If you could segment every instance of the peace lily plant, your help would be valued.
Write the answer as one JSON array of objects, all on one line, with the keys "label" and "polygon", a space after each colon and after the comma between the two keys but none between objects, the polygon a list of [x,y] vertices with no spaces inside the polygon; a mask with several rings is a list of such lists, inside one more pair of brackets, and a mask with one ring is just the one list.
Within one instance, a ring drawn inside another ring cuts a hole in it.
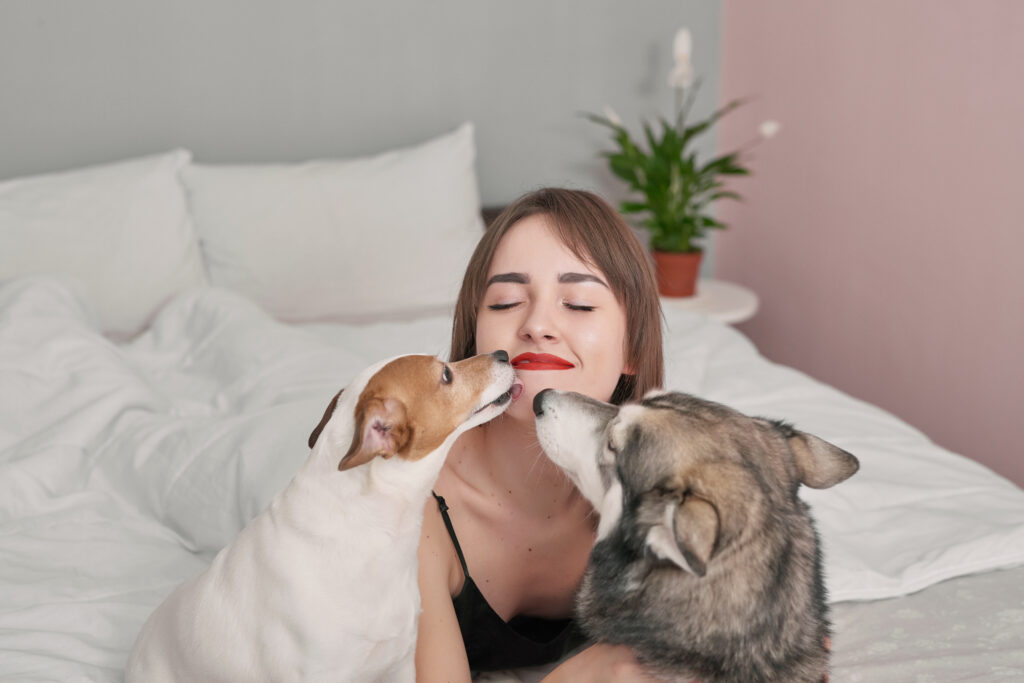
[{"label": "peace lily plant", "polygon": [[[691,143],[723,116],[740,105],[741,101],[732,101],[703,121],[688,121],[699,85],[695,80],[691,61],[692,39],[689,29],[681,28],[676,35],[673,43],[674,63],[668,82],[675,93],[675,115],[672,121],[661,118],[657,128],[643,121],[646,150],[632,138],[621,120],[609,106],[603,116],[589,114],[588,118],[611,129],[617,150],[605,153],[612,173],[627,183],[631,191],[640,197],[622,201],[620,211],[625,214],[645,214],[642,224],[648,229],[663,294],[687,295],[693,293],[693,284],[684,284],[681,290],[663,282],[662,265],[659,254],[689,254],[688,260],[696,262],[691,268],[694,283],[702,251],[699,243],[709,229],[722,229],[727,226],[713,216],[712,207],[720,199],[741,199],[739,194],[726,188],[725,179],[730,176],[748,175],[749,171],[739,158],[744,148],[702,162],[690,148]],[[772,138],[779,130],[778,122],[766,121],[759,126],[759,138]]]}]

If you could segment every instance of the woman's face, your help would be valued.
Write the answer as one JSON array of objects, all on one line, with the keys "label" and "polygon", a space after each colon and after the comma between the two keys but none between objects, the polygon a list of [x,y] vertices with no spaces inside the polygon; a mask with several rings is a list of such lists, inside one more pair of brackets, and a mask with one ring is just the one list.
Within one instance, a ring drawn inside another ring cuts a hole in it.
[{"label": "woman's face", "polygon": [[605,401],[609,400],[621,374],[628,371],[625,355],[627,330],[625,309],[618,303],[602,272],[578,259],[555,235],[545,215],[534,215],[522,219],[505,234],[497,246],[488,274],[487,285],[476,323],[477,354],[506,349],[524,385],[524,392],[505,414],[518,419],[533,419],[532,404],[534,396],[544,388],[574,391]]}]

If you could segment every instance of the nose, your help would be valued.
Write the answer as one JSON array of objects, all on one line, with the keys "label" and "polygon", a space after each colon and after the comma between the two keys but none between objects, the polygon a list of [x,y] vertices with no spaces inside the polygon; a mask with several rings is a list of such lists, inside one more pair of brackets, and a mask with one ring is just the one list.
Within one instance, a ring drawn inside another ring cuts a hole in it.
[{"label": "nose", "polygon": [[519,332],[520,338],[535,342],[543,340],[552,341],[558,339],[551,313],[544,304],[539,303],[532,306],[522,323]]},{"label": "nose", "polygon": [[543,413],[543,397],[549,392],[553,390],[547,387],[536,394],[533,400],[533,410],[536,416],[540,417]]},{"label": "nose", "polygon": [[509,356],[506,350],[498,350],[491,353],[490,355],[500,362],[503,363],[509,363]]}]

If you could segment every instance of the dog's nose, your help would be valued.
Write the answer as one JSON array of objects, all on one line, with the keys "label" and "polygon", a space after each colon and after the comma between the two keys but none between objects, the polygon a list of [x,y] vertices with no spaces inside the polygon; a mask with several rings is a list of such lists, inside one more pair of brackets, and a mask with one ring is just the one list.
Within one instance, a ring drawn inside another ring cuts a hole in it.
[{"label": "dog's nose", "polygon": [[492,357],[496,358],[499,362],[508,363],[509,361],[509,357],[508,353],[504,350],[499,350],[491,353]]},{"label": "dog's nose", "polygon": [[544,395],[553,389],[548,388],[542,390],[535,395],[533,402],[533,410],[536,416],[540,417],[543,413],[543,399]]}]

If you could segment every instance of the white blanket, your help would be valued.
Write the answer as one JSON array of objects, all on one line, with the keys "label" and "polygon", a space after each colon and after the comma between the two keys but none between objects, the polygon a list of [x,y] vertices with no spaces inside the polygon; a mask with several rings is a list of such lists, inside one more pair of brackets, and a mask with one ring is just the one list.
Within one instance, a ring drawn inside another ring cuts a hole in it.
[{"label": "white blanket", "polygon": [[[14,680],[118,680],[140,624],[174,586],[201,569],[286,482],[308,454],[305,442],[329,399],[357,371],[374,360],[406,352],[447,353],[451,323],[446,317],[365,325],[286,326],[271,319],[254,305],[224,290],[204,289],[174,298],[147,331],[128,345],[114,345],[96,330],[89,310],[72,289],[55,279],[23,279],[0,286],[0,676]],[[769,363],[737,331],[695,315],[674,314],[667,321],[668,386],[732,405],[748,413],[785,419],[856,454],[862,471],[835,489],[803,492],[812,505],[825,546],[828,587],[833,601],[900,596],[953,576],[1024,563],[1024,492],[979,465],[939,448],[899,419],[789,369]]]}]

